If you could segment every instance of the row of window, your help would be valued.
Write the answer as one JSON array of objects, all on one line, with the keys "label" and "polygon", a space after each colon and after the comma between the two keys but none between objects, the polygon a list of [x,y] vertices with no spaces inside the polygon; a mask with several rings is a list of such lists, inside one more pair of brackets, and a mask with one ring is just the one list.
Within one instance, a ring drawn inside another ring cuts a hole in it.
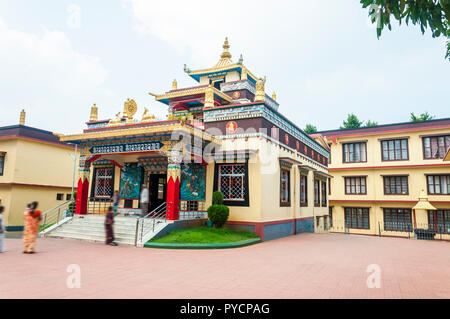
[{"label": "row of window", "polygon": [[[412,213],[411,209],[393,208],[383,208],[383,222],[385,231],[412,231],[413,227],[412,220]],[[344,209],[345,213],[345,225],[347,228],[362,229],[370,229],[369,207],[347,207]],[[450,233],[450,210],[438,210],[436,211],[428,211],[428,229],[441,233]],[[330,215],[330,222],[332,221]]]},{"label": "row of window", "polygon": [[[400,176],[395,175],[393,176],[383,176],[383,186],[385,195],[408,195],[409,191],[408,179],[408,175]],[[450,175],[446,175],[427,175],[426,180],[427,184],[428,195],[450,195]],[[345,181],[345,194],[350,195],[367,195],[366,176],[353,176],[351,177],[344,177]]]},{"label": "row of window", "polygon": [[[57,193],[56,196],[56,200],[60,201],[64,199],[64,194],[62,193]],[[70,200],[71,198],[71,194],[66,194],[65,199],[66,197],[66,201]]]},{"label": "row of window", "polygon": [[[399,138],[397,139],[387,139],[381,141],[381,155],[382,161],[392,161],[409,160],[409,153],[408,138]],[[422,137],[423,149],[423,155],[424,159],[442,159],[450,148],[450,135],[444,135],[442,136]],[[343,143],[343,162],[346,163],[367,162],[367,142],[357,142]]]}]

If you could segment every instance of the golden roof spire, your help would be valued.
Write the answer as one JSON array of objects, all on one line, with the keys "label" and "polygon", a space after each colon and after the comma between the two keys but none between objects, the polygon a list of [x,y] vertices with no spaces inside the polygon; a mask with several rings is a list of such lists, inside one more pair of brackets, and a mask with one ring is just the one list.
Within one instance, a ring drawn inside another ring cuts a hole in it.
[{"label": "golden roof spire", "polygon": [[222,54],[221,53],[221,58],[224,59],[229,58],[227,59],[231,58],[231,55],[228,50],[230,47],[228,40],[228,37],[226,37],[224,42],[223,47],[224,50]]},{"label": "golden roof spire", "polygon": [[275,102],[276,100],[276,95],[275,90],[272,94],[272,98]]},{"label": "golden roof spire", "polygon": [[175,78],[172,83],[172,90],[176,90],[177,88],[177,81]]},{"label": "golden roof spire", "polygon": [[94,103],[92,107],[91,108],[90,117],[89,121],[97,121],[98,119],[98,109],[95,103]]},{"label": "golden roof spire", "polygon": [[20,119],[19,124],[21,125],[25,125],[25,116],[26,114],[23,108],[22,111],[20,113]]},{"label": "golden roof spire", "polygon": [[228,37],[226,37],[223,46],[223,51],[221,55],[220,54],[220,59],[218,63],[214,66],[217,67],[219,67],[224,66],[230,64],[232,64],[231,57],[232,57],[228,50],[230,47],[228,40]]}]

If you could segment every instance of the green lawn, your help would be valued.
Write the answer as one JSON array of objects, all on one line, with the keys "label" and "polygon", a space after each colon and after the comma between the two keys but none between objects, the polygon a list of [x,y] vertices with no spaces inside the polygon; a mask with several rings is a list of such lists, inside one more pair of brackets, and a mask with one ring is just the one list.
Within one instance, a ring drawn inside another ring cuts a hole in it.
[{"label": "green lawn", "polygon": [[231,230],[224,228],[217,228],[203,226],[199,227],[195,227],[170,231],[167,235],[157,239],[150,240],[149,242],[160,243],[180,243],[184,244],[191,243],[227,243],[241,241],[256,238],[259,236],[254,233],[246,231]]}]

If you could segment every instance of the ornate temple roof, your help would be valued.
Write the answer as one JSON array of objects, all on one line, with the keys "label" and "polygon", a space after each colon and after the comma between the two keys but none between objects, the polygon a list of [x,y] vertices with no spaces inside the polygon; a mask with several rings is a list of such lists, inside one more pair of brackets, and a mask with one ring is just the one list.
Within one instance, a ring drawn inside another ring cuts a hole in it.
[{"label": "ornate temple roof", "polygon": [[231,55],[229,51],[230,45],[226,36],[223,46],[223,51],[218,62],[211,68],[195,70],[191,70],[185,66],[184,71],[195,80],[199,82],[201,76],[212,75],[218,73],[231,71],[236,70],[242,77],[242,74],[246,74],[248,79],[255,84],[258,78],[253,74],[243,65],[242,61],[242,56],[236,64],[231,59]]}]

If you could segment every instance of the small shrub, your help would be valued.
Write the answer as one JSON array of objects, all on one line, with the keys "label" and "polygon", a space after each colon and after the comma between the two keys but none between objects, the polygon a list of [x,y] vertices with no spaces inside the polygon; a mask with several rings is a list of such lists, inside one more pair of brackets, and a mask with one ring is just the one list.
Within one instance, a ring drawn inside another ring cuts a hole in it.
[{"label": "small shrub", "polygon": [[216,205],[212,205],[207,209],[208,215],[208,217],[216,228],[220,228],[225,224],[228,219],[229,215],[229,209],[226,205],[214,204]]},{"label": "small shrub", "polygon": [[212,200],[212,204],[215,205],[223,205],[223,193],[222,195],[221,191],[215,191],[213,194]]}]

